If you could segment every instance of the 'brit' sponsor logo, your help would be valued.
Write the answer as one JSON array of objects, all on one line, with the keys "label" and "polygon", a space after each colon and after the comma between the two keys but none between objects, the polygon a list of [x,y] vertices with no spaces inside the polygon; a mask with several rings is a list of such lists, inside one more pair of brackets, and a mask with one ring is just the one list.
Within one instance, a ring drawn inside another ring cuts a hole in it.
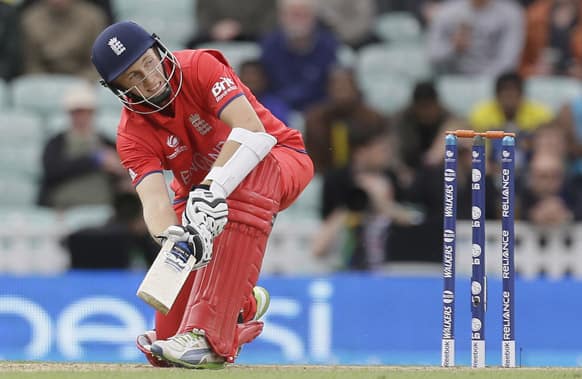
[{"label": "'brit' sponsor logo", "polygon": [[215,98],[216,102],[218,102],[224,98],[227,94],[238,88],[235,83],[233,79],[228,77],[222,76],[219,81],[215,82],[212,88],[212,93]]}]

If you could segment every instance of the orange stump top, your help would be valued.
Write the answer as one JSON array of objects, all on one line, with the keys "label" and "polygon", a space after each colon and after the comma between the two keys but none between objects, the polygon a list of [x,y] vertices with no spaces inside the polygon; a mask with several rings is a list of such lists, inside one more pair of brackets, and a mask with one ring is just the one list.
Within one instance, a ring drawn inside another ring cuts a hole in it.
[{"label": "orange stump top", "polygon": [[452,131],[447,131],[446,134],[450,134],[454,135],[459,138],[472,138],[476,136],[480,136],[491,139],[500,139],[507,136],[511,137],[515,137],[515,133],[509,132],[500,131],[496,131],[476,132],[472,130],[456,130]]}]

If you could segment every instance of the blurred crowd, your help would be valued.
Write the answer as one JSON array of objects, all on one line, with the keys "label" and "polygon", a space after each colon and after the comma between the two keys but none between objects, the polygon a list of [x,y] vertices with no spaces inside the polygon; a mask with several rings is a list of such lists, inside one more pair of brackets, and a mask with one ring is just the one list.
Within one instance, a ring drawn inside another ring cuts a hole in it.
[{"label": "blurred crowd", "polygon": [[[517,133],[516,218],[543,227],[554,227],[582,220],[582,95],[578,82],[582,77],[582,0],[192,0],[170,1],[90,0],[0,0],[0,75],[7,88],[16,86],[26,78],[41,75],[70,76],[84,79],[59,94],[61,118],[66,127],[44,139],[37,205],[59,209],[88,204],[108,204],[116,211],[106,225],[77,232],[95,244],[113,233],[141,248],[146,260],[151,261],[156,248],[148,243],[137,200],[115,153],[115,135],[101,133],[95,116],[103,110],[94,85],[98,76],[90,62],[90,49],[96,35],[112,21],[127,18],[139,20],[149,30],[158,34],[172,49],[222,47],[243,81],[267,108],[291,127],[301,128],[321,184],[320,205],[321,229],[314,234],[313,255],[342,254],[342,269],[370,270],[394,261],[440,262],[442,255],[443,152],[445,131],[454,129],[503,130]],[[499,142],[492,141],[487,146],[488,157],[486,218],[500,219]],[[470,219],[471,140],[459,141],[459,219]],[[531,90],[535,81],[548,84],[536,93]],[[79,262],[79,268],[95,263]],[[465,86],[455,92],[455,83]]]}]

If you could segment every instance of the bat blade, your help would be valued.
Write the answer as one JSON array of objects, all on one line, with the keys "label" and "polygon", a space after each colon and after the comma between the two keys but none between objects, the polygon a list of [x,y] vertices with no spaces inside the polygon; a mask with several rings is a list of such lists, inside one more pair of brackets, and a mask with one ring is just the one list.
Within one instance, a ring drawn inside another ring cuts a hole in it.
[{"label": "bat blade", "polygon": [[175,243],[168,239],[164,243],[156,258],[144,278],[137,291],[137,296],[162,313],[167,314],[171,308],[189,274],[195,262],[195,258],[191,255],[185,255],[178,250],[173,249]]}]

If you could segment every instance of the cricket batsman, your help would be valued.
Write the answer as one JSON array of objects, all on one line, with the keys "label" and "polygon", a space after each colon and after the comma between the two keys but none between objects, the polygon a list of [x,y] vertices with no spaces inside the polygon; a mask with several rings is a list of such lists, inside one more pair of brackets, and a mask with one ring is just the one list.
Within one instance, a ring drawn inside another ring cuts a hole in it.
[{"label": "cricket batsman", "polygon": [[[144,219],[151,234],[161,244],[169,239],[175,243],[173,252],[178,256],[194,256],[196,262],[174,304],[166,315],[156,311],[155,329],[138,337],[138,346],[153,365],[195,368],[215,368],[234,361],[241,345],[250,342],[260,334],[263,324],[258,319],[264,312],[269,293],[256,286],[267,241],[276,214],[290,205],[301,193],[313,176],[314,169],[299,132],[286,126],[269,112],[242,83],[221,53],[214,50],[186,50],[170,52],[156,35],[148,33],[136,23],[124,21],[108,26],[94,41],[91,60],[102,78],[102,82],[124,105],[117,133],[117,149],[123,165],[128,171],[142,204]],[[170,186],[175,194],[173,199],[169,198],[162,170],[172,170],[174,178]]]}]

